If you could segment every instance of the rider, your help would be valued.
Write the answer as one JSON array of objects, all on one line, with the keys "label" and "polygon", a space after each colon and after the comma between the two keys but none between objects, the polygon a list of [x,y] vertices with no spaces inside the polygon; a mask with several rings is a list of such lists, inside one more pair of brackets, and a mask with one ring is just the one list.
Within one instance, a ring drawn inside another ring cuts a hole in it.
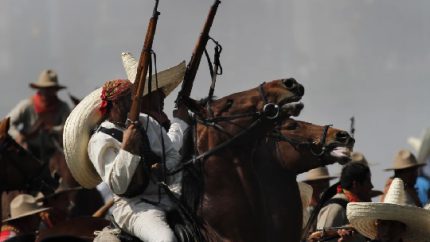
[{"label": "rider", "polygon": [[63,126],[65,121],[69,114],[70,110],[67,104],[58,98],[57,92],[65,87],[58,84],[58,80],[57,73],[52,70],[45,70],[40,73],[38,81],[30,84],[30,87],[38,91],[32,97],[21,101],[8,115],[10,117],[11,125],[9,133],[19,144],[28,149],[31,153],[44,162],[47,162],[58,146],[61,145]]},{"label": "rider", "polygon": [[[175,236],[166,221],[166,211],[172,208],[172,202],[163,190],[159,189],[157,182],[163,179],[161,175],[162,166],[157,163],[157,159],[162,160],[164,150],[165,158],[165,163],[167,170],[175,169],[178,165],[181,157],[179,151],[182,145],[182,138],[188,126],[188,113],[185,107],[181,107],[174,114],[174,119],[167,133],[157,121],[148,115],[141,113],[137,124],[131,124],[125,127],[127,117],[131,104],[132,83],[127,80],[113,80],[105,83],[102,90],[100,111],[102,112],[104,120],[96,131],[91,137],[88,146],[88,155],[97,172],[115,195],[115,204],[113,210],[113,216],[115,221],[122,229],[144,241],[176,241]],[[180,194],[181,184],[181,174],[167,177],[167,184],[174,193]],[[150,178],[149,184],[143,192],[142,188],[143,180]],[[145,173],[144,164],[152,164],[150,173]],[[142,102],[149,101],[145,95]]]}]

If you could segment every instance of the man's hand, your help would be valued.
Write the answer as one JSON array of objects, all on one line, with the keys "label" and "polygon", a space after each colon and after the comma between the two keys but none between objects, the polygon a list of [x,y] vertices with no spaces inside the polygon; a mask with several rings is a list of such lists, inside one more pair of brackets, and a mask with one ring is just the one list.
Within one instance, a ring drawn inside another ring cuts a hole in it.
[{"label": "man's hand", "polygon": [[140,130],[137,128],[135,124],[132,124],[124,131],[123,136],[123,140],[121,148],[131,153],[136,155],[140,155],[140,148],[143,146],[142,141],[143,139]]},{"label": "man's hand", "polygon": [[338,240],[338,242],[345,242],[354,241],[353,235],[354,236],[356,234],[355,230],[343,229],[341,229],[337,231],[337,232],[340,237]]},{"label": "man's hand", "polygon": [[179,107],[173,111],[173,117],[179,118],[180,119],[189,124],[191,123],[191,120],[188,113],[188,110],[185,105],[181,104],[183,105],[179,105]]}]

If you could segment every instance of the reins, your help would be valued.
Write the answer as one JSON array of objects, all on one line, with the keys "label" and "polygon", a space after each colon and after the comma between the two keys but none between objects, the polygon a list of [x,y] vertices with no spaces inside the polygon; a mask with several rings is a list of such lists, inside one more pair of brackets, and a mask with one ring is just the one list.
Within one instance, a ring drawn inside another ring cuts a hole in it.
[{"label": "reins", "polygon": [[224,142],[205,152],[186,161],[181,163],[179,167],[167,174],[169,175],[173,175],[183,170],[186,166],[200,162],[204,160],[208,157],[223,149],[233,143],[240,138],[246,134],[265,120],[272,120],[276,119],[279,115],[279,106],[273,103],[269,103],[263,87],[265,83],[260,84],[258,89],[261,96],[265,103],[263,107],[262,111],[259,111],[228,116],[217,117],[210,119],[200,119],[197,117],[195,117],[196,121],[206,126],[214,127],[218,130],[224,132],[222,133],[227,133],[221,126],[216,123],[223,121],[231,121],[239,118],[248,117],[256,117],[257,119],[251,123],[248,127],[244,128],[237,134],[231,137],[231,138]]}]

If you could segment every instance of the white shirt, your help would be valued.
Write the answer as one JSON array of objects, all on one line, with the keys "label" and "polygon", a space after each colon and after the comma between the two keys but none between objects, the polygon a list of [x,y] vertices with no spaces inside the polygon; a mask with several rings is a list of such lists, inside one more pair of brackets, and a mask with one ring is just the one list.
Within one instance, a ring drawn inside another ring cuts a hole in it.
[{"label": "white shirt", "polygon": [[[121,143],[111,136],[102,132],[96,132],[91,137],[88,146],[88,155],[98,173],[103,180],[115,194],[121,194],[125,193],[140,160],[140,156],[121,149]],[[188,125],[183,121],[175,117],[167,134],[160,124],[151,117],[145,114],[140,114],[140,121],[147,134],[151,149],[158,157],[163,157],[162,150],[162,141],[160,131],[163,134],[166,159],[166,165],[168,172],[178,167],[181,158],[179,151],[182,146],[183,137]],[[175,175],[168,177],[167,184],[172,191],[179,195],[181,191],[181,187],[182,171]],[[145,196],[153,196],[158,194],[158,185],[151,181],[149,185],[141,195],[131,198],[122,198],[125,200],[131,200],[138,199]],[[123,131],[124,129],[108,121],[104,121],[101,126],[107,128],[115,128]]]}]

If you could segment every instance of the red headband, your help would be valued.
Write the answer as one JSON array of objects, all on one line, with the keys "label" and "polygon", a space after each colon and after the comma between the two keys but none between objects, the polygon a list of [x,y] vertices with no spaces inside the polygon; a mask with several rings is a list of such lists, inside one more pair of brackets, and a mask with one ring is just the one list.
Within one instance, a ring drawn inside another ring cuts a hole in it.
[{"label": "red headband", "polygon": [[106,114],[107,110],[108,102],[117,100],[121,97],[129,93],[131,90],[132,83],[128,80],[124,80],[120,79],[118,80],[114,80],[108,81],[103,85],[102,92],[100,97],[102,100],[102,102],[99,108],[99,109],[103,116]]}]

